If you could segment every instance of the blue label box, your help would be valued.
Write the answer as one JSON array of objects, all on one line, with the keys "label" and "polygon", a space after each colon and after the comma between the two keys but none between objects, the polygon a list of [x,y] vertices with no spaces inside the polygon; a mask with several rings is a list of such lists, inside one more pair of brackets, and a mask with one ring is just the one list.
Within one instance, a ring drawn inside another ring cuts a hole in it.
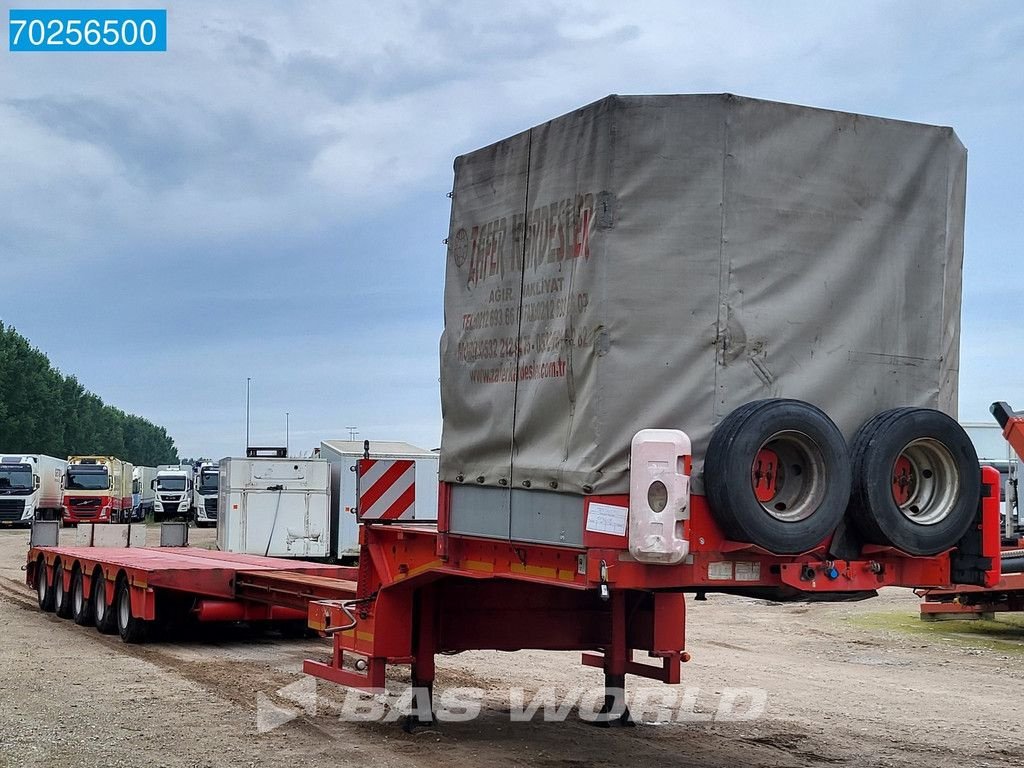
[{"label": "blue label box", "polygon": [[95,51],[128,52],[165,52],[167,43],[166,24],[166,9],[83,9],[70,10],[44,9],[10,9],[9,14],[9,50],[13,52],[67,51],[72,52]]}]

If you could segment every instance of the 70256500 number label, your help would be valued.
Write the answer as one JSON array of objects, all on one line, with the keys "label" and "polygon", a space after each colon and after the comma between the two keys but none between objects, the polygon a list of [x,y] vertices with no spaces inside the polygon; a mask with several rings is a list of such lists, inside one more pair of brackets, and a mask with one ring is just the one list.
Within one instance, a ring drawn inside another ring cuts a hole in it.
[{"label": "70256500 number label", "polygon": [[120,51],[125,52],[166,51],[166,9],[87,9],[65,10],[41,9],[10,9],[9,14],[9,51]]}]

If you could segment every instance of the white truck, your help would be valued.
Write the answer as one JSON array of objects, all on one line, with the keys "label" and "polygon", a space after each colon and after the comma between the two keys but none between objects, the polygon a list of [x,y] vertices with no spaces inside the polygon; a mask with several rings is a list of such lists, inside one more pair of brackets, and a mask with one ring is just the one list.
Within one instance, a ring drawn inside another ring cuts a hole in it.
[{"label": "white truck", "polygon": [[33,519],[48,520],[61,520],[67,461],[44,455],[0,455],[0,524],[5,525],[17,524],[30,525]]},{"label": "white truck", "polygon": [[217,525],[218,511],[219,466],[212,462],[203,462],[196,467],[193,480],[193,507],[195,511],[195,522],[198,527],[211,527]]},{"label": "white truck", "polygon": [[131,518],[135,521],[144,520],[148,514],[152,514],[154,510],[155,494],[154,481],[158,470],[154,467],[136,466],[133,471],[133,513]]},{"label": "white truck", "polygon": [[223,458],[219,465],[219,485],[217,543],[219,550],[276,557],[327,558],[331,555],[331,488],[330,463],[319,459],[261,458]]},{"label": "white truck", "polygon": [[175,465],[162,465],[157,468],[156,476],[151,484],[155,491],[154,508],[154,519],[158,521],[181,517],[187,521],[192,515],[192,488],[193,472],[191,466]]}]

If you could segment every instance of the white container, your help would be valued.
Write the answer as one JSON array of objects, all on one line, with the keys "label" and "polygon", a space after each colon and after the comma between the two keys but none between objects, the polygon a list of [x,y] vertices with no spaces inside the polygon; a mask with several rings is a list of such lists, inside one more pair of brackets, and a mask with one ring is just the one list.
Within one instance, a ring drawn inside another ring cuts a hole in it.
[{"label": "white container", "polygon": [[223,551],[280,557],[325,558],[331,554],[331,488],[330,463],[319,459],[246,458],[223,458],[219,465],[219,480],[217,545]]},{"label": "white container", "polygon": [[[358,555],[358,526],[356,518],[357,490],[356,462],[364,456],[363,441],[327,440],[320,443],[320,457],[331,462],[333,487],[335,491],[338,514],[336,526],[337,535],[335,555],[339,557],[349,557]],[[369,455],[373,459],[412,459],[415,463],[415,508],[412,522],[436,523],[439,458],[437,453],[403,442],[371,441]]]}]

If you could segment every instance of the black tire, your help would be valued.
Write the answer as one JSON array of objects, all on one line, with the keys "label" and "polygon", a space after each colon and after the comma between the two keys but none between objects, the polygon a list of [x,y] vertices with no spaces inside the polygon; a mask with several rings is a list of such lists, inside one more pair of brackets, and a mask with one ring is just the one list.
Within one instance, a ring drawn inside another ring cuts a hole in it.
[{"label": "black tire", "polygon": [[63,576],[64,570],[62,562],[58,561],[54,569],[53,581],[54,599],[54,611],[57,616],[61,618],[70,618],[71,614],[71,608],[70,593],[65,589],[63,584],[64,580]]},{"label": "black tire", "polygon": [[130,588],[126,580],[121,580],[118,584],[116,592],[114,605],[117,630],[123,642],[135,644],[145,642],[149,623],[134,616],[131,611]]},{"label": "black tire", "polygon": [[714,431],[705,457],[704,486],[709,505],[725,535],[736,541],[749,542],[776,554],[798,554],[821,545],[840,523],[849,501],[851,472],[847,448],[841,432],[823,411],[801,400],[771,399],[745,404],[728,415]]},{"label": "black tire", "polygon": [[850,519],[866,542],[895,547],[908,554],[922,556],[933,555],[955,546],[976,519],[981,495],[980,467],[976,451],[968,435],[954,419],[939,411],[923,408],[899,408],[880,413],[860,428],[851,447],[853,482],[850,505]]},{"label": "black tire", "polygon": [[48,570],[44,558],[40,557],[37,561],[35,573],[38,606],[42,611],[51,612],[54,610],[54,591],[48,578]]},{"label": "black tire", "polygon": [[106,579],[102,574],[98,574],[93,577],[92,583],[91,598],[94,625],[101,634],[114,634],[117,630],[116,616],[112,605],[108,605],[106,599]]},{"label": "black tire", "polygon": [[84,587],[84,578],[80,569],[77,567],[73,573],[70,592],[71,616],[74,622],[81,627],[92,623],[91,603],[88,595],[86,595]]}]

